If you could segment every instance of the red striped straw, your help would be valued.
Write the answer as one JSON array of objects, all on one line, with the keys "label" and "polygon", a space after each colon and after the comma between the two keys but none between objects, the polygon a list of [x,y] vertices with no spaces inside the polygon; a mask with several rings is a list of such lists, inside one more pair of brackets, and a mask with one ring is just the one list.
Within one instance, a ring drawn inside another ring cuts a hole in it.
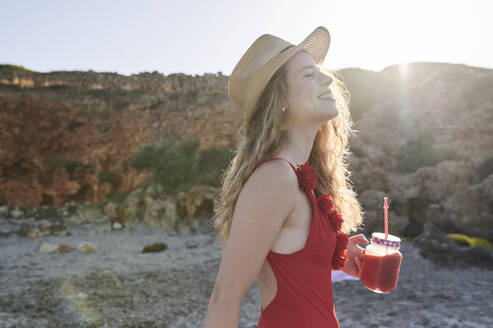
[{"label": "red striped straw", "polygon": [[384,197],[384,216],[385,234],[385,239],[387,239],[388,235],[388,197]]}]

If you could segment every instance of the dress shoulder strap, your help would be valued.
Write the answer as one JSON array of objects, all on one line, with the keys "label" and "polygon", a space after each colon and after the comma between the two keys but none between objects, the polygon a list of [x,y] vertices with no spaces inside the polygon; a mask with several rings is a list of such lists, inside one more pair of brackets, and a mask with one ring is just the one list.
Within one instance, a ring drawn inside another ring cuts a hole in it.
[{"label": "dress shoulder strap", "polygon": [[281,157],[273,157],[269,158],[265,160],[264,160],[257,164],[258,165],[254,168],[256,168],[263,163],[264,163],[268,161],[279,159],[286,160],[296,173],[296,169],[290,161]]}]

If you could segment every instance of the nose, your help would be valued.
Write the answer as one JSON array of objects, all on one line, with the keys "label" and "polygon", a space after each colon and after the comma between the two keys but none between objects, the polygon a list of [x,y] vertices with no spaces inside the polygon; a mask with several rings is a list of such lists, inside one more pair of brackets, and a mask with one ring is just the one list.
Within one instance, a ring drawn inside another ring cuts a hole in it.
[{"label": "nose", "polygon": [[332,75],[331,77],[330,75],[323,73],[325,72],[321,72],[321,76],[320,81],[321,79],[322,85],[326,86],[324,85],[330,86],[330,85],[333,81]]}]

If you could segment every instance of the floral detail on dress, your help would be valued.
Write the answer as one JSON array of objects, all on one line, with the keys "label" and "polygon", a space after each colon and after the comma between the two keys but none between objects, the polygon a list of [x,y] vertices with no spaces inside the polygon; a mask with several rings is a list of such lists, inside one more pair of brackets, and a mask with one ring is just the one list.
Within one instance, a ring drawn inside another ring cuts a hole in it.
[{"label": "floral detail on dress", "polygon": [[[348,259],[347,253],[347,249],[349,238],[347,234],[340,231],[343,223],[343,219],[340,213],[336,209],[335,211],[332,195],[328,194],[317,196],[317,204],[324,216],[328,219],[336,233],[336,245],[332,260],[332,269],[337,270],[341,269],[345,266]],[[308,161],[301,165],[297,165],[296,172],[300,187],[307,192],[311,192],[317,184],[318,180],[318,174],[312,170],[314,169]]]},{"label": "floral detail on dress", "polygon": [[341,215],[334,207],[334,203],[331,194],[320,195],[317,199],[318,201],[318,205],[324,216],[327,217],[336,233],[340,231],[343,223],[343,219]]},{"label": "floral detail on dress", "polygon": [[329,212],[334,208],[334,205],[332,197],[330,194],[325,194],[317,197],[318,205],[321,210],[325,216],[328,216]]},{"label": "floral detail on dress", "polygon": [[349,240],[348,234],[340,232],[336,234],[337,241],[336,246],[332,260],[332,269],[337,270],[344,268],[348,259],[347,252],[346,252]]},{"label": "floral detail on dress", "polygon": [[298,177],[299,184],[301,188],[307,192],[311,192],[315,187],[317,183],[318,178],[318,174],[316,172],[312,172],[314,168],[310,165],[308,161],[303,164],[298,164],[296,170],[295,170]]},{"label": "floral detail on dress", "polygon": [[340,232],[342,226],[343,220],[342,216],[339,212],[335,210],[331,210],[328,216],[331,223],[333,227],[336,232]]}]

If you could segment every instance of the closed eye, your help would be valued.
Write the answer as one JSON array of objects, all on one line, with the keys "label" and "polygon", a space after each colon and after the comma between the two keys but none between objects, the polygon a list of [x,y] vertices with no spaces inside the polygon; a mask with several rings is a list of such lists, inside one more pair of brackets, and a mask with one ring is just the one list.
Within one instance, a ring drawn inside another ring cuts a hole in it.
[{"label": "closed eye", "polygon": [[305,77],[313,76],[315,74],[313,73],[311,74],[305,75]]}]

